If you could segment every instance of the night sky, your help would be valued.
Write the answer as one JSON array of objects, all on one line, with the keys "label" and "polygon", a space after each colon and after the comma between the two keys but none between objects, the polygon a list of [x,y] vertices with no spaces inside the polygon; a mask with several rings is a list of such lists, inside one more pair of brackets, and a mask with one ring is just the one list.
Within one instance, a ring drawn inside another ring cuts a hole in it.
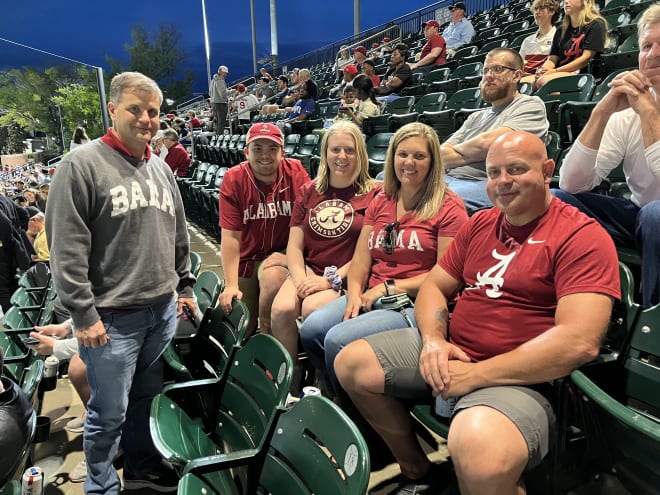
[{"label": "night sky", "polygon": [[[185,68],[196,73],[195,91],[206,91],[206,64],[204,48],[201,0],[146,2],[123,0],[100,2],[93,0],[19,0],[3,7],[0,17],[0,37],[108,70],[106,55],[126,62],[125,44],[132,44],[130,33],[132,25],[143,24],[149,32],[156,32],[160,23],[174,23],[182,34],[181,47],[189,58]],[[281,62],[352,34],[353,30],[353,0],[310,0],[306,2],[279,0],[277,7],[279,57]],[[211,45],[211,71],[215,71],[221,63],[230,68],[229,82],[252,73],[252,57],[249,0],[221,1],[206,0],[207,20]],[[361,0],[361,28],[366,29],[430,4],[422,0],[397,1]],[[61,65],[70,63],[0,40],[0,69],[19,68],[26,65],[39,66]],[[257,37],[257,57],[261,58],[270,53],[270,25],[268,0],[254,0]]]}]

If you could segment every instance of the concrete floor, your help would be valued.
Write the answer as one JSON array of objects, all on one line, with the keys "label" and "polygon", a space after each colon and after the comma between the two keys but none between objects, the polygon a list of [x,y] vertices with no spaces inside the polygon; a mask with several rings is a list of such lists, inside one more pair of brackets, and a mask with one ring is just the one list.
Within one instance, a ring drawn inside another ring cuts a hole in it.
[{"label": "concrete floor", "polygon": [[[82,446],[82,434],[73,434],[63,429],[68,421],[82,414],[84,409],[68,378],[64,376],[58,380],[57,390],[45,393],[42,409],[42,414],[49,416],[52,422],[49,441],[36,446],[34,463],[44,469],[47,479],[44,495],[80,495],[84,493],[82,483],[73,483],[68,480],[68,473],[83,459]],[[219,253],[219,244],[191,225],[189,229],[191,236],[191,249],[198,252],[202,257],[202,270],[213,270],[222,275]],[[385,495],[396,486],[399,471],[397,465],[393,464],[379,471],[372,472],[368,493],[374,495]],[[447,458],[446,444],[443,439],[437,438],[439,445],[438,451],[428,453],[430,457],[436,463]],[[158,493],[144,489],[145,494]]]}]

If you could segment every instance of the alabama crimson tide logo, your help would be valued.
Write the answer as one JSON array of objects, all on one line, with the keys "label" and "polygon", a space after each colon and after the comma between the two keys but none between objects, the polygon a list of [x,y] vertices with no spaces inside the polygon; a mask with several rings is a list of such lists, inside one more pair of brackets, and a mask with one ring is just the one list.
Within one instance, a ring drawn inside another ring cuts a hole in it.
[{"label": "alabama crimson tide logo", "polygon": [[314,232],[323,237],[330,238],[336,238],[341,236],[348,231],[353,222],[354,212],[353,208],[351,204],[339,199],[324,200],[318,204],[310,211],[309,218],[309,225]]}]

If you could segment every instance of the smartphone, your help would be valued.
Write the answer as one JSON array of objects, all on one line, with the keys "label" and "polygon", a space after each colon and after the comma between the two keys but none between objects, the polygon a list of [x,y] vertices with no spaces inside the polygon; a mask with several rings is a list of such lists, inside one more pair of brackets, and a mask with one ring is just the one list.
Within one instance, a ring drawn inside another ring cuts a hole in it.
[{"label": "smartphone", "polygon": [[21,337],[22,343],[28,346],[31,345],[35,345],[40,343],[41,342],[39,339],[32,337]]}]

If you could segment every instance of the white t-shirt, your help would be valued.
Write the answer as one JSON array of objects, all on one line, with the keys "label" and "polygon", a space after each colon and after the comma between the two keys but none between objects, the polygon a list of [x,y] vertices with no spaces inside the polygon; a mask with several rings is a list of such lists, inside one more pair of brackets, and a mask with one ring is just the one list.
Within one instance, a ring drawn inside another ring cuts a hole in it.
[{"label": "white t-shirt", "polygon": [[553,26],[551,30],[543,37],[538,37],[539,31],[536,32],[524,39],[519,52],[525,63],[524,68],[525,73],[530,74],[535,74],[536,70],[545,62],[549,55],[553,39],[557,28]]}]

